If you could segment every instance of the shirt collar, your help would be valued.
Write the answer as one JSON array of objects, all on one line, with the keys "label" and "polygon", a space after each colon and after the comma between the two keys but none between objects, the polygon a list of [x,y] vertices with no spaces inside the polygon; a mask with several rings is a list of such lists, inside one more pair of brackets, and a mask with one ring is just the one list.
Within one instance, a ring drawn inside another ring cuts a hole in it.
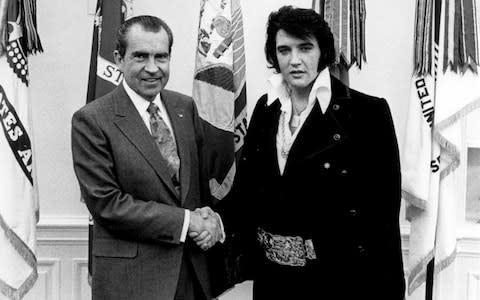
[{"label": "shirt collar", "polygon": [[[149,101],[145,99],[128,86],[128,85],[124,79],[122,83],[127,94],[130,98],[136,108],[141,114],[147,111],[149,104],[150,106],[150,101]],[[157,95],[152,102],[158,106],[160,110],[161,112],[163,108],[163,107],[160,96],[160,94],[157,94]]]},{"label": "shirt collar", "polygon": [[[324,114],[331,100],[331,89],[330,74],[328,68],[326,68],[321,71],[315,80],[310,93],[308,103],[312,103],[316,98],[319,103],[321,109]],[[278,98],[283,108],[285,108],[290,101],[290,97],[288,93],[286,84],[281,74],[275,74],[270,77],[268,81],[270,85],[269,89],[267,93],[267,105],[271,105]]]}]

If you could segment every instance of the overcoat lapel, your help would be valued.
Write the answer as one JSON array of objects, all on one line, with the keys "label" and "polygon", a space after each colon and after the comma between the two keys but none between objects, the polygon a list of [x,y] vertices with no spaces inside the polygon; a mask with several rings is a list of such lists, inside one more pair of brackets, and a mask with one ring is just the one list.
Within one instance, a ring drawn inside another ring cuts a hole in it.
[{"label": "overcoat lapel", "polygon": [[185,200],[190,186],[191,169],[190,171],[191,164],[188,146],[187,132],[191,132],[186,128],[186,116],[184,108],[179,105],[180,101],[176,101],[172,96],[168,96],[163,92],[161,92],[161,98],[165,106],[171,122],[175,136],[177,149],[180,161],[180,168],[181,198],[182,204]]},{"label": "overcoat lapel", "polygon": [[286,164],[284,174],[287,174],[288,170],[297,164],[302,162],[322,153],[328,149],[334,147],[348,139],[349,135],[348,130],[347,131],[350,113],[350,107],[349,103],[350,97],[348,88],[332,77],[331,81],[332,93],[332,97],[329,105],[325,113],[322,113],[319,103],[316,101],[312,110],[301,129],[291,148]]},{"label": "overcoat lapel", "polygon": [[261,130],[265,130],[265,138],[261,138],[260,141],[266,142],[266,153],[265,157],[269,158],[268,164],[270,164],[269,169],[273,171],[275,176],[280,176],[280,170],[277,156],[276,137],[278,130],[278,126],[281,113],[281,105],[278,99],[271,104],[271,105],[267,107],[266,115],[265,119],[267,123],[265,125]]},{"label": "overcoat lapel", "polygon": [[114,103],[114,111],[115,115],[114,122],[121,132],[125,135],[144,157],[152,167],[174,196],[177,194],[167,169],[167,163],[163,158],[154,140],[145,125],[145,124],[134,105],[126,93],[122,85],[120,85],[115,91],[115,95],[113,95]]}]

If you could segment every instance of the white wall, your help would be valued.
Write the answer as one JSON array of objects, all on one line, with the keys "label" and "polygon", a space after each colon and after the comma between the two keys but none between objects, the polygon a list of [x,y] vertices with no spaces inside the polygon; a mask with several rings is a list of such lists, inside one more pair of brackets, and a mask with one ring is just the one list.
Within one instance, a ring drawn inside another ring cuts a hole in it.
[{"label": "white wall", "polygon": [[79,201],[80,197],[79,191],[73,171],[70,146],[70,120],[73,112],[85,103],[89,64],[93,21],[93,16],[87,15],[87,1],[41,0],[37,2],[37,18],[39,31],[45,52],[39,55],[31,57],[29,62],[31,83],[30,90],[33,113],[34,133],[33,140],[36,151],[36,161],[41,210],[41,218],[51,215],[56,216],[87,215],[85,208]]},{"label": "white wall", "polygon": [[[33,139],[35,146],[41,209],[40,222],[44,224],[80,224],[86,221],[87,211],[79,201],[80,197],[79,189],[73,172],[70,145],[70,120],[73,113],[85,103],[89,65],[93,20],[93,15],[88,13],[95,1],[89,0],[37,0],[38,26],[45,52],[30,58],[31,97],[33,110],[34,134]],[[351,70],[351,86],[364,92],[386,98],[390,104],[400,143],[403,141],[405,119],[412,65],[412,52],[414,9],[415,0],[394,1],[390,0],[368,0],[366,4],[367,15],[366,24],[366,43],[367,63],[361,71]],[[170,82],[167,87],[191,95],[199,10],[199,1],[195,0],[135,0],[134,14],[153,14],[162,18],[173,28],[174,40]],[[248,111],[250,115],[257,99],[264,93],[266,80],[271,73],[266,67],[264,51],[265,24],[269,13],[285,4],[292,4],[302,7],[310,7],[312,0],[260,0],[256,1],[244,0],[241,3],[243,12],[247,69],[247,85]],[[242,297],[247,293],[247,288],[239,291]]]}]

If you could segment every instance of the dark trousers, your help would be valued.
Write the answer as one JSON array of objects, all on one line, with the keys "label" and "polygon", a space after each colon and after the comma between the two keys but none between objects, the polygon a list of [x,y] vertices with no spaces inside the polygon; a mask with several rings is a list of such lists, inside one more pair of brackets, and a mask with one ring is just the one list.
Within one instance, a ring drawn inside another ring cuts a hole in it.
[{"label": "dark trousers", "polygon": [[179,279],[174,300],[207,300],[207,299],[201,287],[194,270],[192,264],[190,260],[185,253],[185,250],[182,260],[182,264],[180,272]]}]

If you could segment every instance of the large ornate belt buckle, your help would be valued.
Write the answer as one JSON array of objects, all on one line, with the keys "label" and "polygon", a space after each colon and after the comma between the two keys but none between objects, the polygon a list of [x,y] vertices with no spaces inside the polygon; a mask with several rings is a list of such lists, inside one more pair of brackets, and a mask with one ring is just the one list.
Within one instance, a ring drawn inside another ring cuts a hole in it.
[{"label": "large ornate belt buckle", "polygon": [[307,258],[311,260],[316,259],[316,256],[312,240],[311,239],[305,240],[299,236],[282,236],[269,233],[260,228],[258,228],[257,236],[265,251],[266,257],[270,260],[281,265],[296,266],[305,266],[307,262]]}]

